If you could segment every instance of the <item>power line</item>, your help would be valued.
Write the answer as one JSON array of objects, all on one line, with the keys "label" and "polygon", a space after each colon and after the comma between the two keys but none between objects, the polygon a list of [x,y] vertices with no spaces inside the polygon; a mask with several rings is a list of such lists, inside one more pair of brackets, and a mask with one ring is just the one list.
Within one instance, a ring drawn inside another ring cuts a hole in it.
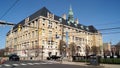
[{"label": "power line", "polygon": [[[4,21],[0,21],[0,24],[5,25],[18,25],[16,24],[12,24],[14,23]],[[110,28],[107,28],[99,29],[99,31],[110,30],[116,29],[120,29],[120,27],[114,27]],[[101,33],[104,34],[112,34],[115,33],[113,34],[119,33],[120,33],[120,32],[110,32],[108,33]],[[23,27],[36,28],[38,27],[26,26],[28,25],[26,25],[22,25]],[[73,33],[74,33],[74,32],[73,31]],[[76,32],[75,31],[75,33],[76,33]]]},{"label": "power line", "polygon": [[2,21],[0,19],[0,24],[3,25],[13,25],[11,26],[17,25],[10,22]]},{"label": "power line", "polygon": [[120,27],[114,27],[110,28],[98,29],[99,31],[110,30],[116,29],[120,29]]},{"label": "power line", "polygon": [[106,33],[102,33],[102,35],[114,34],[119,34],[120,32],[110,32]]},{"label": "power line", "polygon": [[9,9],[8,7],[8,9],[0,18],[1,20],[13,7],[15,6],[19,0],[16,0],[12,5]]},{"label": "power line", "polygon": [[93,26],[98,26],[109,25],[114,24],[120,22],[120,21],[116,21],[114,22],[110,22],[102,24],[96,24]]}]

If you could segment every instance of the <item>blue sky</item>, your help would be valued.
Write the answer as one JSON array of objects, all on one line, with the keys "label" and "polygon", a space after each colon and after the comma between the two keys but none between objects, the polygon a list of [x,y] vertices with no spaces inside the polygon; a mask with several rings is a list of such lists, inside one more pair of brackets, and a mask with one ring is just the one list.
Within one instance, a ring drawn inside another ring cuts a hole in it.
[{"label": "blue sky", "polygon": [[[53,13],[59,16],[60,16],[65,13],[68,14],[68,11],[71,4],[74,14],[74,18],[78,18],[80,23],[86,25],[94,25],[97,29],[108,28],[115,27],[119,27],[120,25],[120,0],[19,0],[17,4],[2,18],[0,20],[4,20],[10,22],[17,23],[19,22],[36,11],[40,9],[45,6],[46,7]],[[0,48],[4,48],[5,46],[5,42],[6,34],[10,29],[12,27],[8,26],[0,26]],[[0,0],[0,18],[8,9],[16,0]],[[111,41],[113,45],[114,44],[118,43],[120,41],[119,36],[120,38],[120,33],[118,34],[104,34],[103,37],[103,42],[109,42]],[[113,30],[101,31],[102,33],[113,32],[120,32],[120,29],[116,29],[118,30]]]}]

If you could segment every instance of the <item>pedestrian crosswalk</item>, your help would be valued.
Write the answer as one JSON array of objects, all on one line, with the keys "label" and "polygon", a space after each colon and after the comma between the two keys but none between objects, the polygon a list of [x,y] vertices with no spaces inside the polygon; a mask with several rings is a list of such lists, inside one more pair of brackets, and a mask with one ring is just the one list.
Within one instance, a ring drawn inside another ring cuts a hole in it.
[{"label": "pedestrian crosswalk", "polygon": [[16,64],[18,63],[12,64],[4,64],[0,65],[0,68],[5,67],[18,66],[23,66],[30,65],[34,65],[47,64],[54,64],[56,63],[45,62],[41,62],[39,63],[20,63]]}]

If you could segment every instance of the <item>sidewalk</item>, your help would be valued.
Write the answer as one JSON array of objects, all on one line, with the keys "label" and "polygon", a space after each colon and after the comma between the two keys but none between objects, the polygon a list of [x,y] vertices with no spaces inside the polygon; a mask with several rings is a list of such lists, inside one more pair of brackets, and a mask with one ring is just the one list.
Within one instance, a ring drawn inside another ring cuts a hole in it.
[{"label": "sidewalk", "polygon": [[62,64],[67,64],[74,65],[78,65],[86,67],[90,66],[88,67],[92,68],[104,68],[106,67],[99,65],[101,66],[89,65],[88,63],[80,62],[73,62],[63,61]]},{"label": "sidewalk", "polygon": [[105,67],[103,68],[120,68],[120,64],[102,64],[101,65]]},{"label": "sidewalk", "polygon": [[63,61],[62,64],[66,64],[75,65],[86,66],[99,68],[120,68],[120,65],[110,64],[100,64],[100,66],[88,65],[87,63],[83,62],[73,62]]}]

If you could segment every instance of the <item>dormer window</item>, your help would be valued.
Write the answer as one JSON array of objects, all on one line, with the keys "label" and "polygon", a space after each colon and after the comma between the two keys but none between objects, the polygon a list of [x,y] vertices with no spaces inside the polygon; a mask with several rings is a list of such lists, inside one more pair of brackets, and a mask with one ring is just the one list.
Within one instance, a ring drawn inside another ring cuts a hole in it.
[{"label": "dormer window", "polygon": [[62,23],[62,18],[59,18],[59,22]]},{"label": "dormer window", "polygon": [[43,17],[42,23],[45,23],[45,19]]},{"label": "dormer window", "polygon": [[70,26],[70,21],[68,21],[67,22]]},{"label": "dormer window", "polygon": [[25,20],[25,23],[29,22],[29,18],[28,16]]},{"label": "dormer window", "polygon": [[77,27],[77,23],[75,23],[76,28]]},{"label": "dormer window", "polygon": [[52,14],[48,12],[47,15],[48,18],[50,19],[54,19],[54,14]]},{"label": "dormer window", "polygon": [[86,27],[86,30],[89,31],[89,29],[90,28]]},{"label": "dormer window", "polygon": [[84,29],[84,28],[81,24],[81,28]]}]

